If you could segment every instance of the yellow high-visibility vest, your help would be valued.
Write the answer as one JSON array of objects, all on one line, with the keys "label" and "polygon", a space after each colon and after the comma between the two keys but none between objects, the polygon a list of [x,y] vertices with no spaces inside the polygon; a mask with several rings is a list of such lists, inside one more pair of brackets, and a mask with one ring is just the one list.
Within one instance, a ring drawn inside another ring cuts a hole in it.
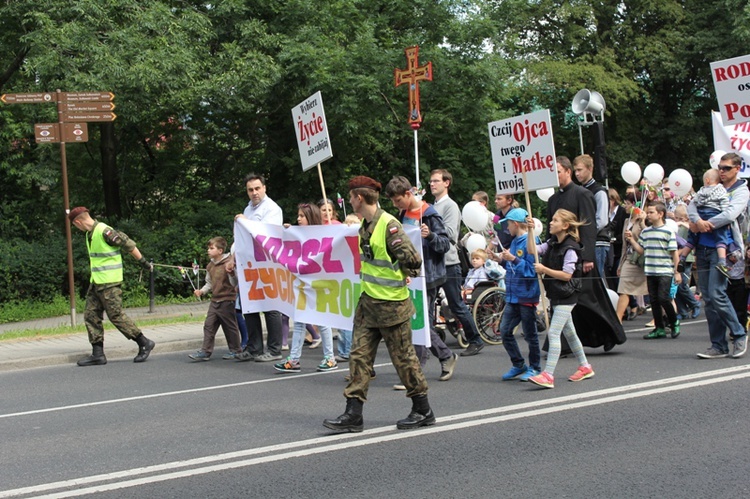
[{"label": "yellow high-visibility vest", "polygon": [[366,255],[363,251],[360,243],[360,251],[361,265],[360,276],[362,290],[369,296],[373,298],[388,301],[403,301],[409,297],[409,291],[406,285],[406,274],[401,269],[398,261],[393,262],[387,252],[386,239],[387,226],[391,220],[397,220],[393,216],[387,213],[382,213],[370,239],[371,254]]},{"label": "yellow high-visibility vest", "polygon": [[103,235],[104,231],[112,228],[102,223],[97,223],[93,229],[91,236],[91,241],[86,237],[87,246],[90,259],[91,277],[91,282],[98,284],[108,284],[122,282],[123,278],[123,265],[120,247],[112,246],[107,243]]}]

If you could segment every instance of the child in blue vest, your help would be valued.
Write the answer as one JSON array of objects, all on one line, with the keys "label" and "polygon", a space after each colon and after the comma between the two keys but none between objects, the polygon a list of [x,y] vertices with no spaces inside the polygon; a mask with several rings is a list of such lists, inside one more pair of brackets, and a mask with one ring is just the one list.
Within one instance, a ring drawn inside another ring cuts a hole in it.
[{"label": "child in blue vest", "polygon": [[[503,313],[500,330],[504,346],[513,365],[502,377],[503,381],[517,378],[524,382],[541,372],[541,356],[536,321],[536,311],[540,295],[540,290],[534,267],[535,259],[527,250],[528,229],[526,223],[528,215],[525,209],[515,208],[509,211],[500,223],[507,222],[507,229],[513,237],[510,247],[505,249],[498,255],[493,255],[493,259],[502,262],[506,271],[505,280],[506,292],[505,299],[506,303]],[[513,333],[518,324],[522,324],[524,339],[528,342],[529,352],[529,361],[527,367]]]}]

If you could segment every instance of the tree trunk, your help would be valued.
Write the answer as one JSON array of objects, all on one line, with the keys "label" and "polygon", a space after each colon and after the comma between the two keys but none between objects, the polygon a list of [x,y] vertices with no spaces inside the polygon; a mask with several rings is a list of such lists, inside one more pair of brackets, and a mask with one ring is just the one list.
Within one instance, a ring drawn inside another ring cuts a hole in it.
[{"label": "tree trunk", "polygon": [[101,157],[101,165],[105,206],[105,213],[107,217],[122,217],[119,187],[119,181],[116,158],[116,138],[114,132],[114,123],[108,122],[100,123],[101,135],[100,147]]}]

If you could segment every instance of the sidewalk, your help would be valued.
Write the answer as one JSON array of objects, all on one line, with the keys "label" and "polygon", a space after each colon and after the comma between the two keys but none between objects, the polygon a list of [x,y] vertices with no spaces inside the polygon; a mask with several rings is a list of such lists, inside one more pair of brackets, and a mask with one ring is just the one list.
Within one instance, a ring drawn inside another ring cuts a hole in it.
[{"label": "sidewalk", "polygon": [[[65,364],[75,365],[77,360],[91,353],[91,348],[85,331],[66,335],[0,341],[0,372],[35,367]],[[195,315],[197,322],[142,327],[143,333],[157,344],[151,355],[167,352],[200,349],[203,336],[203,321],[210,302],[204,301],[186,304],[156,306],[153,313],[149,313],[148,307],[127,309],[126,313],[138,323],[143,319],[177,317],[187,315]],[[105,353],[108,360],[136,357],[138,347],[135,342],[128,340],[105,319]],[[17,323],[0,324],[0,338],[3,332],[47,328],[70,324],[70,315]],[[220,332],[217,336],[217,346],[219,351],[225,346],[225,339]],[[77,313],[77,324],[83,324],[82,313]]]}]

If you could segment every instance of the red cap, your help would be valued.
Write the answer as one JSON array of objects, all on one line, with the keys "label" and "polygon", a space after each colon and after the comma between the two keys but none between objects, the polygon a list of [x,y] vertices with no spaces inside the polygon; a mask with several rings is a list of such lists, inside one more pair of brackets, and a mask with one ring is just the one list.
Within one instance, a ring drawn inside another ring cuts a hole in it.
[{"label": "red cap", "polygon": [[380,192],[382,187],[380,183],[369,177],[365,176],[357,176],[350,180],[348,184],[349,191],[356,188],[368,188]]},{"label": "red cap", "polygon": [[80,215],[84,213],[88,213],[90,211],[85,207],[81,206],[73,208],[69,213],[68,216],[69,221],[72,222]]}]

